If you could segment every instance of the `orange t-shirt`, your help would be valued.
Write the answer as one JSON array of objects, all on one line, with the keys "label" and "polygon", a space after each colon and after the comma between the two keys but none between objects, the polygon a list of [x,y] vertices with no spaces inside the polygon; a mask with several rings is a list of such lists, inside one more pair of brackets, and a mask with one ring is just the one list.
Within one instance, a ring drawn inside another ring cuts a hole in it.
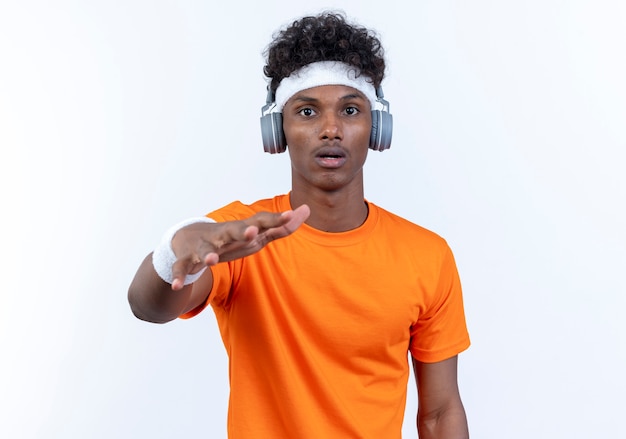
[{"label": "orange t-shirt", "polygon": [[[303,225],[289,237],[272,242],[257,254],[211,267],[215,280],[206,305],[180,317],[190,318],[210,303],[214,310],[229,358],[230,392],[228,430],[230,439],[323,438],[401,438],[409,370],[407,351],[422,362],[437,362],[454,356],[469,346],[460,284],[453,256],[446,242],[436,234],[369,203],[369,213],[366,222],[357,229],[339,233],[328,233]],[[207,215],[217,221],[240,220],[260,211],[283,211],[291,209],[288,194],[247,205],[236,202]]]}]

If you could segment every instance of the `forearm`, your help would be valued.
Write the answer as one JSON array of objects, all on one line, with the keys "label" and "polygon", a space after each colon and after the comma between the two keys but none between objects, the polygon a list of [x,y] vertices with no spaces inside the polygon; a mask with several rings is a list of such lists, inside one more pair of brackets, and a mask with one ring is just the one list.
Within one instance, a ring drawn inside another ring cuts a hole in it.
[{"label": "forearm", "polygon": [[418,412],[417,426],[420,439],[468,439],[469,435],[466,415],[463,407],[461,403],[458,405],[435,414],[424,415]]},{"label": "forearm", "polygon": [[152,256],[150,253],[144,260],[140,266],[128,290],[128,300],[133,313],[138,319],[156,323],[164,323],[175,319],[186,310],[190,301],[192,289],[191,285],[187,285],[183,289],[176,291],[172,291],[172,286],[161,279],[155,271],[152,265]]}]

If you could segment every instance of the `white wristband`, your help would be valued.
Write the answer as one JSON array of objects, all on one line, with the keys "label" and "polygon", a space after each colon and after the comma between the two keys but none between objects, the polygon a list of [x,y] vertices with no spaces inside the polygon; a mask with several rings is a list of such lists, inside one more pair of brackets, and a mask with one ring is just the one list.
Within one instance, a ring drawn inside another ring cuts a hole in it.
[{"label": "white wristband", "polygon": [[[195,217],[183,221],[173,226],[165,232],[161,241],[152,254],[152,260],[153,266],[157,274],[167,283],[172,284],[173,281],[172,268],[177,259],[172,249],[171,242],[175,234],[181,229],[186,226],[197,223],[215,223],[215,221],[207,217]],[[187,275],[183,285],[188,285],[196,281],[204,272],[207,267],[205,267],[197,273]]]}]

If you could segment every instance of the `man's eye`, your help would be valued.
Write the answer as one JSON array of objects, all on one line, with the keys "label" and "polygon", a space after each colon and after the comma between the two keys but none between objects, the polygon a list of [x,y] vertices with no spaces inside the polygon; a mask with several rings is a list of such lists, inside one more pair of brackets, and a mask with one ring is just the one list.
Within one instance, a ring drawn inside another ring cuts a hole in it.
[{"label": "man's eye", "polygon": [[306,108],[302,109],[298,112],[304,116],[312,116],[314,113],[312,109],[310,108]]},{"label": "man's eye", "polygon": [[357,114],[359,112],[358,108],[354,107],[347,107],[345,110],[346,114],[351,115]]}]

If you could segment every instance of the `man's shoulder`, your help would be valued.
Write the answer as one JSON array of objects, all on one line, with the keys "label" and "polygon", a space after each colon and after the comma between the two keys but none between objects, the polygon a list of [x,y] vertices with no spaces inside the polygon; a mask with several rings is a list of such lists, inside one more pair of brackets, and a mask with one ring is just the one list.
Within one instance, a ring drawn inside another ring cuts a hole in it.
[{"label": "man's shoulder", "polygon": [[405,237],[404,241],[410,241],[416,239],[422,241],[429,242],[434,245],[447,247],[447,243],[443,237],[437,233],[404,217],[383,208],[372,203],[368,203],[377,210],[380,224],[387,229],[389,233],[400,234]]}]

